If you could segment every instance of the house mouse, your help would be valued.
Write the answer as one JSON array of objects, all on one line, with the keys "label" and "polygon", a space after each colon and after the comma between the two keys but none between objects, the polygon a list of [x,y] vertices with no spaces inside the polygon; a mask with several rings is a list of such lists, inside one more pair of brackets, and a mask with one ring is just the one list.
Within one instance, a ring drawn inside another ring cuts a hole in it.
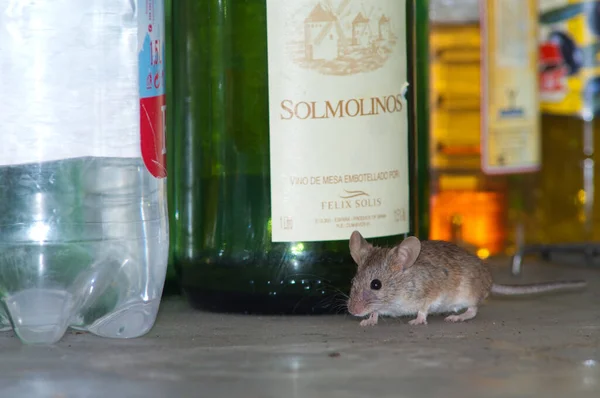
[{"label": "house mouse", "polygon": [[463,313],[446,316],[445,321],[456,322],[466,321],[475,317],[479,307],[489,294],[508,295],[520,295],[582,287],[587,284],[583,281],[565,281],[520,285],[502,285],[493,283],[490,267],[478,257],[453,243],[439,240],[420,240],[412,235],[392,248],[374,246],[366,241],[358,231],[353,231],[349,243],[350,253],[357,265],[357,271],[352,281],[347,307],[350,314],[361,317],[370,316],[360,322],[361,326],[375,325],[378,321],[378,316],[395,316],[416,315],[408,324],[414,325],[427,324],[427,315],[451,312],[456,313],[464,309]]}]

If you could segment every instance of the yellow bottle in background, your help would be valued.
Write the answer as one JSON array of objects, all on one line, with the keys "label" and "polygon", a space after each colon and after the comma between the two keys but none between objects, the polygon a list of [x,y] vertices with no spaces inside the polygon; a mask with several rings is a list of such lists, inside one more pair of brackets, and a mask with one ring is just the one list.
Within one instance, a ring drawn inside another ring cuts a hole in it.
[{"label": "yellow bottle in background", "polygon": [[514,251],[515,231],[522,224],[529,192],[523,190],[522,173],[537,171],[540,161],[539,109],[537,71],[537,2],[533,0],[430,0],[430,66],[431,70],[430,163],[432,176],[430,238],[451,240],[468,248],[482,257]]},{"label": "yellow bottle in background", "polygon": [[525,238],[529,243],[546,244],[551,249],[557,249],[566,244],[600,241],[600,212],[597,206],[600,193],[597,189],[599,178],[596,163],[595,148],[600,139],[600,126],[595,117],[599,110],[600,86],[600,2],[579,0],[540,0],[540,37],[540,65],[541,125],[543,137],[543,164],[536,189],[536,230]]}]

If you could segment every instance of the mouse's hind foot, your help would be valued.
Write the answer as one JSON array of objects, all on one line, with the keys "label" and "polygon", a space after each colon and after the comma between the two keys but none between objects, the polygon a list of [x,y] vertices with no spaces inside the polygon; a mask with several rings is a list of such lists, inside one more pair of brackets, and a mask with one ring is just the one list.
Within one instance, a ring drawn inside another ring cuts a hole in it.
[{"label": "mouse's hind foot", "polygon": [[427,313],[423,311],[418,311],[417,316],[416,318],[408,322],[411,325],[426,325],[427,323]]},{"label": "mouse's hind foot", "polygon": [[478,310],[476,306],[472,306],[474,307],[468,307],[466,311],[461,314],[457,315],[451,315],[446,317],[444,321],[451,322],[461,322],[469,320],[473,318],[477,315],[477,310]]}]

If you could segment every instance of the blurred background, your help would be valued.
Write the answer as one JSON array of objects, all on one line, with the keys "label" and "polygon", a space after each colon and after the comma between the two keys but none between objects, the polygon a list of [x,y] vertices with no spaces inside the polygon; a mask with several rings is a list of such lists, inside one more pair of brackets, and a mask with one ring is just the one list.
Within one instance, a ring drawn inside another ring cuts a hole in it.
[{"label": "blurred background", "polygon": [[435,239],[448,239],[468,247],[482,257],[530,252],[538,253],[547,258],[555,253],[579,252],[593,257],[599,236],[596,182],[595,149],[599,128],[595,120],[599,83],[598,54],[600,29],[600,2],[573,0],[510,1],[430,0],[430,159],[431,173],[430,236]]}]

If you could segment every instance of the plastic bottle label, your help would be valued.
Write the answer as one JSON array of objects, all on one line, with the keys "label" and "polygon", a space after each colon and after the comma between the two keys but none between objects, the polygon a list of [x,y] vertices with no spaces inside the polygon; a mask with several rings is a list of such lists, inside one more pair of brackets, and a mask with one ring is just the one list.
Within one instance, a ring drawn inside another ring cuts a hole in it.
[{"label": "plastic bottle label", "polygon": [[143,39],[139,55],[140,122],[141,152],[145,165],[151,174],[156,177],[166,177],[166,115],[165,78],[164,73],[166,60],[165,56],[164,7],[164,0],[138,0],[138,37]]},{"label": "plastic bottle label", "polygon": [[[4,62],[0,61],[0,75],[2,79],[2,94],[0,98],[0,166],[51,161],[81,157],[106,157],[143,158],[150,172],[158,178],[165,175],[164,140],[164,78],[163,74],[164,8],[162,0],[105,0],[99,3],[77,0],[16,2],[12,0],[0,0],[0,53]],[[148,90],[146,85],[149,72],[159,79],[152,81],[152,89]],[[148,33],[149,43],[144,43]]]},{"label": "plastic bottle label", "polygon": [[409,231],[408,116],[405,95],[407,84],[406,1],[382,0],[368,4],[355,0],[337,0],[326,2],[315,0],[299,0],[293,1],[267,0],[272,218],[272,241],[312,241],[347,240],[356,228],[367,238],[403,234]]}]

